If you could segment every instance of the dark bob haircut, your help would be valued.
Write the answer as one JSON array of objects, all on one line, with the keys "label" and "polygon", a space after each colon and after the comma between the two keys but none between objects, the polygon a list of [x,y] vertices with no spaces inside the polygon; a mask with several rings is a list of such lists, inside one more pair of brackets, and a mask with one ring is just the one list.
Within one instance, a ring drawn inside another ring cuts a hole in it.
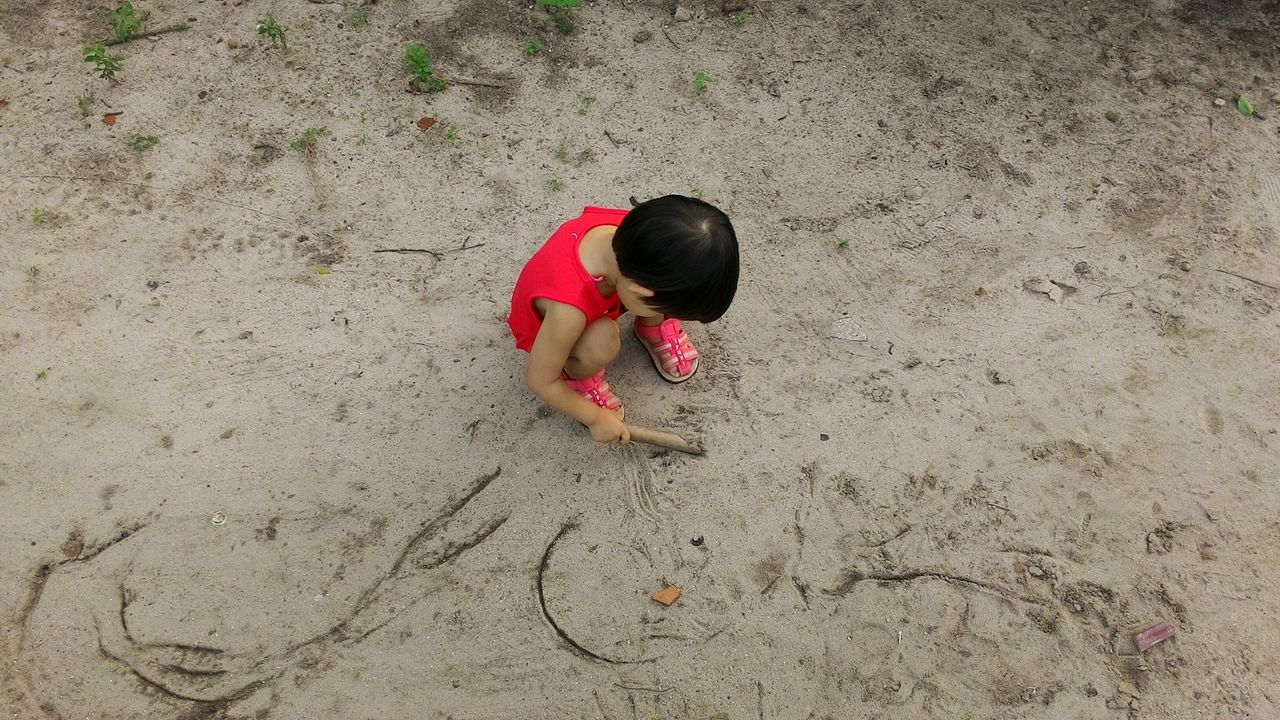
[{"label": "dark bob haircut", "polygon": [[698,199],[677,195],[668,195],[640,203],[626,215],[614,235],[612,245],[621,275],[653,291],[654,295],[645,301],[652,309],[679,319],[709,322],[719,319],[727,310],[734,298],[739,276],[739,254],[736,236],[727,214],[710,204]]}]

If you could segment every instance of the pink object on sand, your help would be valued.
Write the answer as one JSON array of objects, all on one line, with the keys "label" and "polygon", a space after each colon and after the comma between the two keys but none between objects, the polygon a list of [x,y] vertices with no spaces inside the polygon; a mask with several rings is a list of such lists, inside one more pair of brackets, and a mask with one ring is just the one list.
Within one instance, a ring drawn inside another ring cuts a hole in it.
[{"label": "pink object on sand", "polygon": [[1175,627],[1167,621],[1163,621],[1134,635],[1134,640],[1140,652],[1144,652],[1163,641],[1172,637],[1176,631]]}]

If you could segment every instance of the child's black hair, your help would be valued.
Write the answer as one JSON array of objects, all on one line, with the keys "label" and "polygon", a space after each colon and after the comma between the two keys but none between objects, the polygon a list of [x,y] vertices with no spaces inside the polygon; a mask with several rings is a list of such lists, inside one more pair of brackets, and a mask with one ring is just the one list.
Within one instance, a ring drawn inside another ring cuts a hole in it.
[{"label": "child's black hair", "polygon": [[713,205],[698,199],[679,195],[668,195],[640,203],[626,215],[614,235],[612,245],[620,273],[625,277],[653,291],[654,295],[644,301],[649,307],[666,315],[681,319],[708,322],[718,319],[726,312],[734,297],[739,276],[739,256],[736,235],[727,215]]}]

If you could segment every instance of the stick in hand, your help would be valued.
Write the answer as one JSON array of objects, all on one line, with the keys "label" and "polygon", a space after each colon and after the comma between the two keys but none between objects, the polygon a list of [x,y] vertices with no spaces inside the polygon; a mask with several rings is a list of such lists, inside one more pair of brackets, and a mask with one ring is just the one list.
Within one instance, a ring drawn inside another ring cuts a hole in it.
[{"label": "stick in hand", "polygon": [[665,448],[694,455],[702,455],[706,452],[700,445],[696,445],[676,435],[662,431],[628,424],[627,426],[632,441]]}]

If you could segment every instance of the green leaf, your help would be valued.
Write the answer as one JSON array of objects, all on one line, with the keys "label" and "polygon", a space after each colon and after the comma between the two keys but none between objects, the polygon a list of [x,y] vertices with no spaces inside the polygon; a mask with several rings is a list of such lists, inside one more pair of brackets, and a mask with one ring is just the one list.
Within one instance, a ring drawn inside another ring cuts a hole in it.
[{"label": "green leaf", "polygon": [[1242,95],[1237,97],[1236,106],[1239,112],[1247,117],[1249,116],[1253,116],[1255,112],[1253,105]]}]

